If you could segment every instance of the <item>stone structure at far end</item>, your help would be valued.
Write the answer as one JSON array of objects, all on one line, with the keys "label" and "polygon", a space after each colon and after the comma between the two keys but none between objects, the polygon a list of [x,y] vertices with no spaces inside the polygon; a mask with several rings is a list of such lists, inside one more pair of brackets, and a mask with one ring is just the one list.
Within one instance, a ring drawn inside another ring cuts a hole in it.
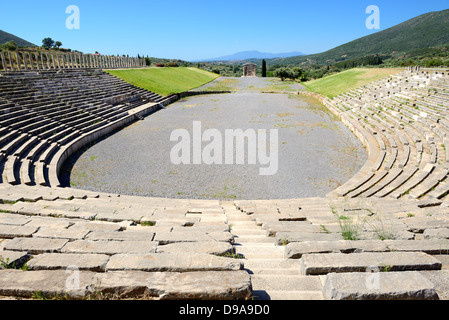
[{"label": "stone structure at far end", "polygon": [[247,63],[243,65],[243,77],[256,77],[256,75],[257,65],[252,63]]}]

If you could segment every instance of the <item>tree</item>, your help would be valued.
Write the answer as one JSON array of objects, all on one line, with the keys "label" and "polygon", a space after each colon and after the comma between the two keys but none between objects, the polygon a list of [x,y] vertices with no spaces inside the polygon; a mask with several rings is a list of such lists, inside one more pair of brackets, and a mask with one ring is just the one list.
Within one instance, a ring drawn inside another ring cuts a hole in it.
[{"label": "tree", "polygon": [[267,77],[267,65],[265,59],[263,59],[262,62],[262,77]]},{"label": "tree", "polygon": [[54,40],[49,37],[48,38],[44,38],[42,41],[43,47],[47,49],[48,49],[52,48],[55,44]]},{"label": "tree", "polygon": [[14,51],[18,49],[18,45],[12,40],[0,45],[0,51],[1,49],[9,51]]},{"label": "tree", "polygon": [[291,71],[292,80],[293,79],[302,79],[302,77],[303,73],[304,73],[302,69],[298,67],[294,67]]},{"label": "tree", "polygon": [[274,76],[282,79],[281,80],[281,81],[285,81],[284,80],[291,77],[291,73],[289,68],[285,67],[283,67],[276,69],[274,72]]},{"label": "tree", "polygon": [[62,46],[62,42],[58,41],[56,41],[54,45],[54,47],[58,49]]}]

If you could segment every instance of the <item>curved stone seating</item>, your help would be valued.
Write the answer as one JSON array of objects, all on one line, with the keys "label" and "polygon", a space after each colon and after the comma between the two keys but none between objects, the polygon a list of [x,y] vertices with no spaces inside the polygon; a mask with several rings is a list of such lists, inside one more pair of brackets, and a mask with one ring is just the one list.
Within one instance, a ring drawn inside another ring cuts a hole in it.
[{"label": "curved stone seating", "polygon": [[[449,193],[448,173],[449,167],[449,120],[446,115],[449,104],[449,76],[431,71],[406,72],[380,80],[332,99],[322,98],[322,102],[350,128],[368,150],[368,161],[351,180],[322,198],[251,201],[234,201],[234,206],[258,228],[256,235],[251,235],[247,229],[231,225],[228,205],[218,201],[160,199],[112,195],[59,187],[59,167],[74,152],[85,145],[172,100],[134,87],[98,70],[64,70],[0,75],[0,168],[2,180],[0,184],[0,256],[9,260],[0,267],[16,268],[27,262],[28,271],[0,270],[0,295],[30,297],[37,291],[46,291],[51,295],[65,294],[74,298],[85,298],[94,293],[112,293],[118,298],[149,296],[158,299],[178,298],[193,299],[250,299],[253,284],[270,283],[280,292],[268,273],[275,271],[273,277],[288,278],[292,286],[313,282],[314,297],[328,297],[317,293],[321,282],[314,274],[327,275],[325,264],[333,265],[331,270],[344,277],[349,269],[356,278],[373,261],[396,266],[388,281],[402,278],[404,270],[432,270],[431,282],[419,279],[433,298],[448,291],[442,280],[447,264],[440,256],[449,254],[449,223],[446,197]],[[83,282],[81,291],[67,291],[63,274],[73,264],[78,265]],[[292,265],[296,269],[274,269],[274,258],[267,261],[262,244],[272,245],[269,252],[284,252],[283,266]],[[262,271],[255,268],[262,261],[252,261],[250,256],[261,257],[270,268]],[[411,287],[407,293],[418,298],[423,286]],[[327,277],[326,286],[339,287],[338,278]],[[243,270],[266,273],[261,277]],[[17,287],[21,280],[27,282],[27,286]],[[46,286],[49,279],[53,280],[54,287]],[[235,259],[243,251],[244,260]],[[384,297],[396,294],[387,290]],[[401,290],[401,279],[396,287]]]},{"label": "curved stone seating", "polygon": [[[411,74],[407,71],[397,76],[377,81],[363,87],[341,95],[327,102],[335,111],[348,116],[357,122],[364,130],[363,145],[367,140],[367,136],[373,142],[371,148],[367,148],[370,155],[368,168],[371,167],[371,172],[364,167],[359,173],[344,185],[329,194],[328,197],[340,196],[353,197],[384,197],[388,196],[396,198],[410,197],[415,198],[435,197],[433,191],[438,190],[437,198],[445,194],[446,187],[448,152],[444,143],[448,131],[445,125],[445,114],[446,108],[444,104],[446,96],[437,95],[439,90],[445,90],[444,83],[448,83],[447,75]],[[372,154],[372,148],[378,148],[374,157]],[[352,122],[349,127],[353,127]]]},{"label": "curved stone seating", "polygon": [[0,126],[2,134],[0,138],[0,151],[2,155],[2,181],[9,184],[50,185],[50,177],[54,186],[60,185],[56,174],[50,170],[59,170],[58,164],[51,164],[51,161],[59,161],[55,157],[62,148],[66,151],[65,156],[78,149],[69,148],[82,137],[87,142],[86,137],[92,136],[97,137],[117,128],[134,119],[136,110],[141,113],[153,112],[159,108],[158,104],[165,98],[133,86],[100,70],[66,70],[62,71],[7,73],[0,77],[1,98],[0,111]]}]

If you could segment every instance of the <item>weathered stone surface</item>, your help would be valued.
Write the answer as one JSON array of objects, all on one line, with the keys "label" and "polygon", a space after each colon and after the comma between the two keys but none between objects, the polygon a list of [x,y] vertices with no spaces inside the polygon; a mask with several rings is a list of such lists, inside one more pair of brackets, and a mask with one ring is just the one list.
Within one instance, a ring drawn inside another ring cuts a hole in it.
[{"label": "weathered stone surface", "polygon": [[72,254],[50,253],[46,253],[39,255],[35,256],[27,265],[31,270],[54,270],[71,268],[75,268],[79,270],[86,270],[99,272],[104,271],[106,265],[109,260],[109,256],[100,254]]},{"label": "weathered stone surface", "polygon": [[30,259],[31,255],[25,252],[23,252],[9,251],[0,249],[0,269],[2,269],[6,266],[9,268],[19,268]]},{"label": "weathered stone surface", "polygon": [[119,254],[112,256],[106,267],[106,271],[129,270],[135,270],[152,272],[161,271],[179,272],[198,271],[212,271],[235,270],[243,269],[243,262],[235,259],[213,256],[215,255],[190,253],[157,253],[155,254]]},{"label": "weathered stone surface", "polygon": [[417,233],[423,233],[425,229],[438,228],[449,228],[449,221],[445,219],[438,218],[426,216],[422,217],[414,217],[406,218],[402,219],[404,223],[408,226],[408,230]]},{"label": "weathered stone surface", "polygon": [[320,226],[316,225],[312,225],[311,223],[303,221],[295,221],[293,222],[270,222],[263,224],[263,228],[267,231],[266,235],[269,237],[273,237],[279,232],[288,232],[309,233],[319,233],[324,231]]},{"label": "weathered stone surface", "polygon": [[282,245],[286,243],[298,242],[309,241],[334,241],[343,240],[343,236],[339,233],[313,233],[291,232],[278,232],[275,237],[275,241],[278,245]]},{"label": "weathered stone surface", "polygon": [[0,224],[3,225],[13,225],[22,226],[29,222],[29,217],[27,217],[20,215],[4,213],[0,213]]},{"label": "weathered stone surface", "polygon": [[449,270],[443,270],[439,271],[420,271],[421,274],[430,281],[434,284],[437,293],[441,301],[442,300],[449,300]]},{"label": "weathered stone surface", "polygon": [[196,242],[207,241],[205,242],[214,241],[233,242],[233,237],[230,233],[226,232],[215,232],[207,233],[200,231],[188,230],[190,231],[184,231],[164,232],[156,233],[153,241],[158,241],[161,245],[179,242]]},{"label": "weathered stone surface", "polygon": [[184,299],[205,300],[247,300],[251,298],[252,292],[251,281],[249,275],[244,271],[226,271],[216,272],[212,271],[200,272],[188,272],[184,273],[172,272],[155,272],[125,271],[115,271],[101,274],[97,274],[98,284],[90,285],[88,290],[95,293],[112,294],[121,298],[140,297],[144,296],[157,297],[162,300]]},{"label": "weathered stone surface", "polygon": [[9,242],[4,246],[4,250],[19,251],[25,251],[31,254],[36,254],[56,252],[60,252],[61,248],[69,241],[65,239],[36,238],[15,238]]},{"label": "weathered stone surface", "polygon": [[158,243],[153,241],[124,241],[102,240],[95,241],[91,240],[78,240],[71,242],[67,243],[61,250],[61,252],[66,253],[91,253],[113,255],[115,254],[126,253],[132,254],[137,253],[154,253],[156,249]]},{"label": "weathered stone surface", "polygon": [[73,220],[61,218],[55,219],[57,218],[45,217],[39,217],[35,216],[37,217],[31,217],[26,225],[27,226],[40,227],[57,228],[65,229],[70,227],[70,226],[74,224]]},{"label": "weathered stone surface", "polygon": [[181,253],[184,252],[201,253],[217,255],[224,255],[227,253],[233,254],[235,251],[234,247],[230,243],[224,242],[211,241],[207,242],[206,241],[202,242],[181,242],[173,243],[165,245],[159,245],[156,250],[158,253],[167,252],[177,252]]},{"label": "weathered stone surface", "polygon": [[408,252],[417,251],[424,252],[430,254],[449,254],[449,240],[445,239],[430,239],[428,240],[416,240],[412,241],[400,240],[386,240],[385,243],[391,251],[397,251],[410,251]]},{"label": "weathered stone surface", "polygon": [[381,253],[360,253],[344,254],[340,253],[320,254],[307,254],[303,255],[300,261],[301,265],[301,273],[305,275],[315,275],[326,274],[334,272],[338,273],[353,272],[364,272],[368,267],[381,269],[386,267],[390,271],[402,271],[425,270],[441,270],[442,265],[440,261],[425,253],[419,252],[383,252]]},{"label": "weathered stone surface", "polygon": [[75,230],[79,230],[79,229],[83,230],[94,231],[118,231],[122,230],[122,226],[118,223],[106,222],[75,222],[69,229]]},{"label": "weathered stone surface", "polygon": [[386,244],[380,240],[365,240],[355,241],[340,240],[336,241],[310,241],[289,243],[285,249],[285,258],[290,259],[299,259],[303,254],[314,253],[330,253],[334,252],[351,253],[355,251],[374,252],[379,252],[388,251]]},{"label": "weathered stone surface", "polygon": [[92,232],[87,235],[85,239],[94,240],[106,240],[127,241],[150,241],[154,240],[154,233],[145,231],[140,232],[136,231],[122,231],[120,232]]},{"label": "weathered stone surface", "polygon": [[51,238],[66,239],[71,240],[84,239],[86,235],[90,232],[89,230],[77,229],[73,229],[69,228],[69,229],[53,227],[41,227],[37,232],[33,234],[33,237],[46,238]]},{"label": "weathered stone surface", "polygon": [[5,296],[12,296],[29,298],[38,292],[47,297],[65,296],[73,298],[80,298],[85,296],[87,292],[86,287],[95,282],[95,273],[87,271],[79,272],[79,286],[73,285],[68,279],[71,275],[64,270],[48,271],[29,271],[9,270],[0,270],[0,295]]},{"label": "weathered stone surface", "polygon": [[323,293],[326,299],[331,300],[437,300],[438,296],[433,283],[416,271],[410,271],[406,272],[350,273],[332,273],[327,275],[323,289]]},{"label": "weathered stone surface", "polygon": [[33,227],[24,226],[10,225],[0,225],[0,238],[12,239],[18,237],[31,237],[38,229],[39,228]]},{"label": "weathered stone surface", "polygon": [[435,229],[426,229],[423,234],[425,238],[436,238],[449,239],[449,228],[437,228]]}]

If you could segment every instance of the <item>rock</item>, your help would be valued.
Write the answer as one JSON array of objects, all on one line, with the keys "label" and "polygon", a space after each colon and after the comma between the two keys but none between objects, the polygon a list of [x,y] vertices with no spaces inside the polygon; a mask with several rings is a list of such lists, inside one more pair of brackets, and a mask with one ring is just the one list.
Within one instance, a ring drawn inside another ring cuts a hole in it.
[{"label": "rock", "polygon": [[215,255],[191,253],[158,253],[154,254],[118,254],[112,256],[106,267],[106,271],[129,270],[134,270],[152,272],[161,272],[165,271],[174,272],[205,271],[220,271],[239,270],[243,269],[243,262],[235,259],[213,256]]},{"label": "rock", "polygon": [[250,300],[252,293],[252,289],[250,277],[245,271],[227,271],[187,272],[183,273],[173,272],[152,272],[130,271],[116,271],[99,274],[97,276],[98,283],[88,287],[88,291],[97,293],[110,294],[123,298],[140,297],[145,296],[156,297],[162,300],[178,300],[182,299],[201,300]]},{"label": "rock", "polygon": [[414,240],[410,241],[402,240],[386,240],[385,243],[391,251],[406,251],[413,252],[417,251],[424,252],[430,254],[449,254],[449,240],[445,239],[430,239],[428,240]]},{"label": "rock", "polygon": [[384,252],[380,253],[361,253],[343,254],[339,253],[321,254],[307,254],[303,255],[300,261],[301,265],[301,273],[304,275],[316,275],[332,273],[359,272],[364,272],[369,268],[376,268],[380,270],[397,271],[424,270],[441,270],[442,266],[441,262],[435,258],[425,253],[419,252]]},{"label": "rock", "polygon": [[109,260],[109,256],[100,254],[70,254],[50,253],[46,253],[37,256],[32,259],[28,264],[29,269],[34,270],[55,270],[62,269],[75,268],[78,270],[86,270],[100,272],[104,271],[106,265]]},{"label": "rock", "polygon": [[53,297],[60,296],[74,298],[80,298],[85,297],[87,292],[86,287],[95,283],[95,273],[87,271],[78,272],[78,274],[69,272],[65,270],[59,270],[51,271],[47,270],[41,271],[24,271],[7,269],[9,270],[0,270],[0,296],[10,296],[30,298],[37,293],[46,297]]},{"label": "rock", "polygon": [[41,227],[37,232],[33,234],[33,237],[44,238],[51,238],[66,239],[71,240],[84,239],[86,235],[91,231],[87,230],[75,229],[68,228],[70,229],[51,227]]},{"label": "rock", "polygon": [[343,236],[339,233],[317,233],[295,232],[277,232],[276,237],[275,243],[278,245],[282,245],[294,242],[313,241],[334,241],[343,240]]},{"label": "rock", "polygon": [[380,240],[363,240],[355,241],[339,240],[337,241],[310,241],[289,243],[285,249],[285,258],[290,259],[299,259],[303,254],[314,253],[330,253],[337,250],[343,253],[350,253],[358,251],[361,252],[379,252],[388,251],[386,244]]},{"label": "rock", "polygon": [[24,226],[10,225],[0,225],[0,238],[12,239],[18,237],[31,237],[38,229],[39,228],[33,227]]},{"label": "rock", "polygon": [[0,269],[9,268],[20,268],[30,259],[31,255],[26,252],[18,252],[14,251],[0,250]]},{"label": "rock", "polygon": [[228,253],[231,254],[235,253],[234,247],[230,244],[226,242],[222,242],[212,241],[207,242],[183,242],[173,243],[165,245],[160,245],[156,248],[157,253],[168,252],[176,252],[180,253],[184,252],[201,253],[217,255],[224,255]]},{"label": "rock", "polygon": [[66,253],[91,253],[112,255],[116,254],[127,253],[131,254],[140,253],[154,253],[156,249],[158,243],[154,241],[126,241],[100,240],[96,241],[90,240],[78,240],[66,244],[62,249],[61,252]]},{"label": "rock", "polygon": [[427,279],[418,272],[414,271],[407,272],[347,273],[334,273],[328,274],[324,283],[323,292],[324,297],[329,300],[435,300],[439,298],[432,282]]},{"label": "rock", "polygon": [[434,238],[449,239],[449,228],[437,228],[435,229],[426,229],[423,234],[425,238]]},{"label": "rock", "polygon": [[36,254],[56,252],[60,252],[61,248],[69,241],[65,239],[36,238],[15,238],[9,242],[4,246],[4,250],[19,251],[25,251],[31,254]]},{"label": "rock", "polygon": [[127,231],[115,232],[100,231],[96,232],[92,232],[87,235],[86,239],[95,241],[96,240],[106,240],[127,241],[152,241],[154,237],[155,233],[150,231]]}]

